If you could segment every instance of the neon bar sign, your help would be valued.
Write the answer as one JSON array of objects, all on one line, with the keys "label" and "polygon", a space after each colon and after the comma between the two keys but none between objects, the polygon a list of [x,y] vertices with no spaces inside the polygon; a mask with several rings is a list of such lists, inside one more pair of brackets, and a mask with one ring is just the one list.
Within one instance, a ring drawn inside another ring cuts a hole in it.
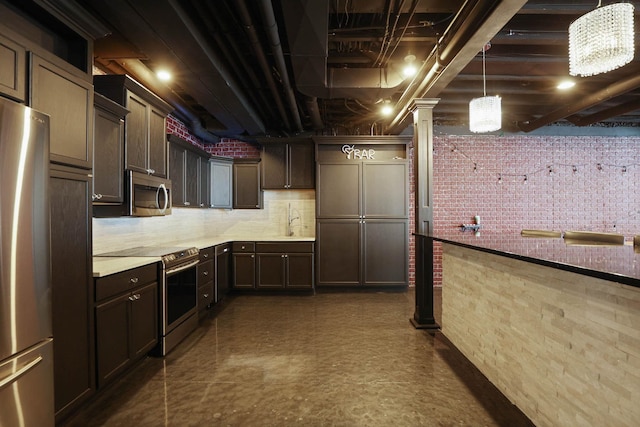
[{"label": "neon bar sign", "polygon": [[355,145],[342,145],[341,151],[346,154],[346,158],[350,160],[353,159],[365,159],[374,160],[375,150],[373,149],[361,149],[355,148]]}]

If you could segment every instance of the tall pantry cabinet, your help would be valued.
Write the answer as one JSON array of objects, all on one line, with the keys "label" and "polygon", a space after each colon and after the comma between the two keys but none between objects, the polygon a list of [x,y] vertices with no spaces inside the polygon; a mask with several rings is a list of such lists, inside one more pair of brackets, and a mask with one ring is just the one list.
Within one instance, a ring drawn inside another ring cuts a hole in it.
[{"label": "tall pantry cabinet", "polygon": [[53,342],[54,393],[56,421],[63,419],[95,392],[95,381],[93,317],[91,308],[92,294],[91,227],[92,210],[91,205],[93,153],[93,112],[94,94],[92,82],[92,33],[88,26],[95,22],[88,18],[81,27],[60,14],[52,15],[40,3],[23,9],[0,3],[0,39],[5,47],[0,56],[3,60],[0,93],[50,116],[50,172],[49,190],[50,212],[50,259],[51,273],[51,294]]},{"label": "tall pantry cabinet", "polygon": [[402,287],[408,285],[409,217],[409,167],[407,149],[410,137],[383,137],[370,136],[366,137],[316,137],[317,181],[316,197],[317,287]]}]

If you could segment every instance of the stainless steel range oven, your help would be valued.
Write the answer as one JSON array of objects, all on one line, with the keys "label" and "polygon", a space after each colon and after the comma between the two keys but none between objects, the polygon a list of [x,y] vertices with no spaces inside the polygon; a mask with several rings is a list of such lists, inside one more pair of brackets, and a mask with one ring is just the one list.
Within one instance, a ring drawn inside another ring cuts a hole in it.
[{"label": "stainless steel range oven", "polygon": [[197,327],[197,265],[199,261],[199,251],[196,247],[169,253],[162,256],[162,273],[160,278],[161,282],[160,332],[160,340],[157,353],[164,356]]},{"label": "stainless steel range oven", "polygon": [[158,335],[159,343],[152,353],[159,356],[164,356],[197,327],[197,265],[199,261],[199,249],[194,247],[189,248],[177,247],[135,247],[128,249],[96,255],[98,256],[157,257],[161,259],[159,275],[159,331]]}]

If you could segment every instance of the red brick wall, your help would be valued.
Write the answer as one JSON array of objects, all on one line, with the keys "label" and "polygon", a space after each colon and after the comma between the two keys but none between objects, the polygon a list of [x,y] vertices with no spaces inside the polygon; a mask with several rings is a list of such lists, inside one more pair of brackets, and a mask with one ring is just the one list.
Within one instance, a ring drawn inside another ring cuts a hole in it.
[{"label": "red brick wall", "polygon": [[183,122],[171,115],[168,115],[166,122],[166,133],[169,134],[175,135],[193,144],[194,145],[204,149],[204,145],[201,140],[190,132]]},{"label": "red brick wall", "polygon": [[259,158],[261,149],[259,145],[233,139],[222,138],[220,142],[213,145],[208,145],[204,148],[211,154],[214,155],[238,158]]},{"label": "red brick wall", "polygon": [[[524,228],[554,229],[559,231],[584,230],[624,233],[627,237],[640,232],[640,137],[558,137],[536,136],[442,136],[434,138],[434,233],[455,230],[461,223],[472,223],[475,214],[481,217],[482,230],[489,232],[518,232]],[[436,284],[441,284],[441,253],[436,250]]]},{"label": "red brick wall", "polygon": [[220,142],[215,144],[204,144],[201,139],[192,134],[188,129],[183,122],[171,115],[167,117],[167,133],[175,135],[203,149],[213,155],[224,156],[236,158],[259,158],[261,149],[259,145],[227,138],[222,138]]}]

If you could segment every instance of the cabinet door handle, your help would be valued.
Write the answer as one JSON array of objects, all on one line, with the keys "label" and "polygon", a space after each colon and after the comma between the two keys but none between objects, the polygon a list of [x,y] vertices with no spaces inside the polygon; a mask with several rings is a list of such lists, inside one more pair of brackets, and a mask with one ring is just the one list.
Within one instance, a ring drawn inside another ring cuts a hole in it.
[{"label": "cabinet door handle", "polygon": [[131,278],[130,279],[130,283],[134,284],[138,283],[139,279],[138,277],[133,277]]},{"label": "cabinet door handle", "polygon": [[208,258],[208,254],[206,253],[204,254],[203,255],[204,258]]},{"label": "cabinet door handle", "polygon": [[209,296],[208,292],[207,294],[203,294],[203,298],[207,299]]},{"label": "cabinet door handle", "polygon": [[134,295],[133,296],[135,300],[139,300],[141,297],[141,296],[139,293]]},{"label": "cabinet door handle", "polygon": [[133,296],[129,296],[128,299],[131,301],[135,301],[136,297],[135,299],[135,296],[131,295]]},{"label": "cabinet door handle", "polygon": [[92,200],[100,200],[103,196],[102,194],[96,193],[98,194],[93,194],[92,196]]},{"label": "cabinet door handle", "polygon": [[251,255],[251,258],[254,258],[254,255]]},{"label": "cabinet door handle", "polygon": [[228,250],[228,248],[224,248],[223,252],[225,252],[225,254]]},{"label": "cabinet door handle", "polygon": [[204,271],[203,274],[204,276],[208,276],[208,271]]},{"label": "cabinet door handle", "polygon": [[184,206],[190,206],[190,202],[186,201],[184,202]]}]

